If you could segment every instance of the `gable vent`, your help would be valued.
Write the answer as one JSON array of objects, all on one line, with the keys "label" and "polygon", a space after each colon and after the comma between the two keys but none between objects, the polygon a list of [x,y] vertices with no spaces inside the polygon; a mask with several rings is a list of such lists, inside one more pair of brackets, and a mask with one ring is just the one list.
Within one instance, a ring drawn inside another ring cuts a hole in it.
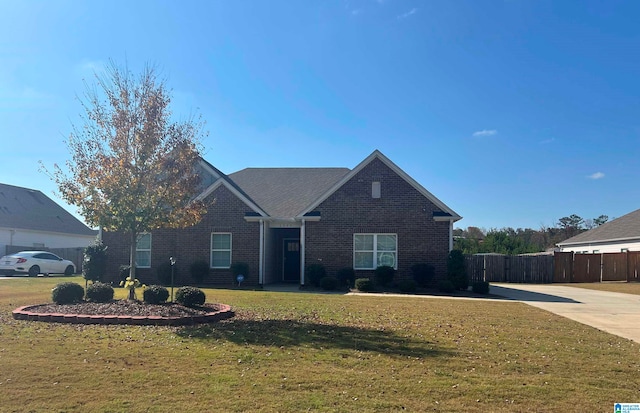
[{"label": "gable vent", "polygon": [[381,184],[379,181],[376,181],[372,182],[372,198],[377,199],[377,198],[381,198]]}]

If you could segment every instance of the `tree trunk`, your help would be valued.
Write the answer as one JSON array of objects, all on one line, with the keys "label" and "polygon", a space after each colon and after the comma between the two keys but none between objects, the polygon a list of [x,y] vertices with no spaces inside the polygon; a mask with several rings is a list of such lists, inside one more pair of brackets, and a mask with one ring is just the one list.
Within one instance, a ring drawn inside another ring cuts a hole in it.
[{"label": "tree trunk", "polygon": [[[137,233],[132,230],[131,233],[130,259],[130,272],[129,276],[132,282],[135,282],[136,276],[136,260],[137,238]],[[129,293],[128,300],[135,300],[135,287],[133,288],[129,288]]]}]

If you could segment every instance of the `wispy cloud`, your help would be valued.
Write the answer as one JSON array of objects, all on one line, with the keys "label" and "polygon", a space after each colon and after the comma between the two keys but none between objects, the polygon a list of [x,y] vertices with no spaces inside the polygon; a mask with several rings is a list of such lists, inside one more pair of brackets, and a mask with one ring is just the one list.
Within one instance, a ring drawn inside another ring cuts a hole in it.
[{"label": "wispy cloud", "polygon": [[486,130],[482,130],[474,132],[473,135],[475,137],[479,137],[492,136],[497,134],[497,130],[488,130],[484,129]]},{"label": "wispy cloud", "polygon": [[605,177],[605,174],[601,172],[597,172],[588,176],[589,179],[596,180],[601,179]]},{"label": "wispy cloud", "polygon": [[555,138],[548,138],[550,139],[546,139],[539,142],[541,144],[549,144],[555,141]]},{"label": "wispy cloud", "polygon": [[409,11],[405,13],[398,15],[397,18],[398,20],[407,18],[417,13],[418,9],[416,8],[414,8]]}]

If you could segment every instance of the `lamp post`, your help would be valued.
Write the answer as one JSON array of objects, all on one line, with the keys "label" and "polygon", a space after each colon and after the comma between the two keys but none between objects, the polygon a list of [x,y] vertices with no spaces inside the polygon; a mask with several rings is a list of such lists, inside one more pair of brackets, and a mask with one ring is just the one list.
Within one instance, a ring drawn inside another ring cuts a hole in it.
[{"label": "lamp post", "polygon": [[174,301],[173,296],[174,298],[174,266],[176,262],[177,261],[173,258],[175,257],[170,257],[171,271],[171,300],[172,304]]}]

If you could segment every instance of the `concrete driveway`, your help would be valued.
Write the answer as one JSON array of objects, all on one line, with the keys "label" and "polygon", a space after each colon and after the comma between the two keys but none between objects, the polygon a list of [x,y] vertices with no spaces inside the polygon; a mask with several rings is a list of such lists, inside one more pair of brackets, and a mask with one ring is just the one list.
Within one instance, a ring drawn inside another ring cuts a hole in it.
[{"label": "concrete driveway", "polygon": [[537,285],[525,284],[492,284],[490,293],[505,297],[510,300],[519,301],[548,311],[627,339],[640,343],[640,295],[598,291],[550,284]]}]

